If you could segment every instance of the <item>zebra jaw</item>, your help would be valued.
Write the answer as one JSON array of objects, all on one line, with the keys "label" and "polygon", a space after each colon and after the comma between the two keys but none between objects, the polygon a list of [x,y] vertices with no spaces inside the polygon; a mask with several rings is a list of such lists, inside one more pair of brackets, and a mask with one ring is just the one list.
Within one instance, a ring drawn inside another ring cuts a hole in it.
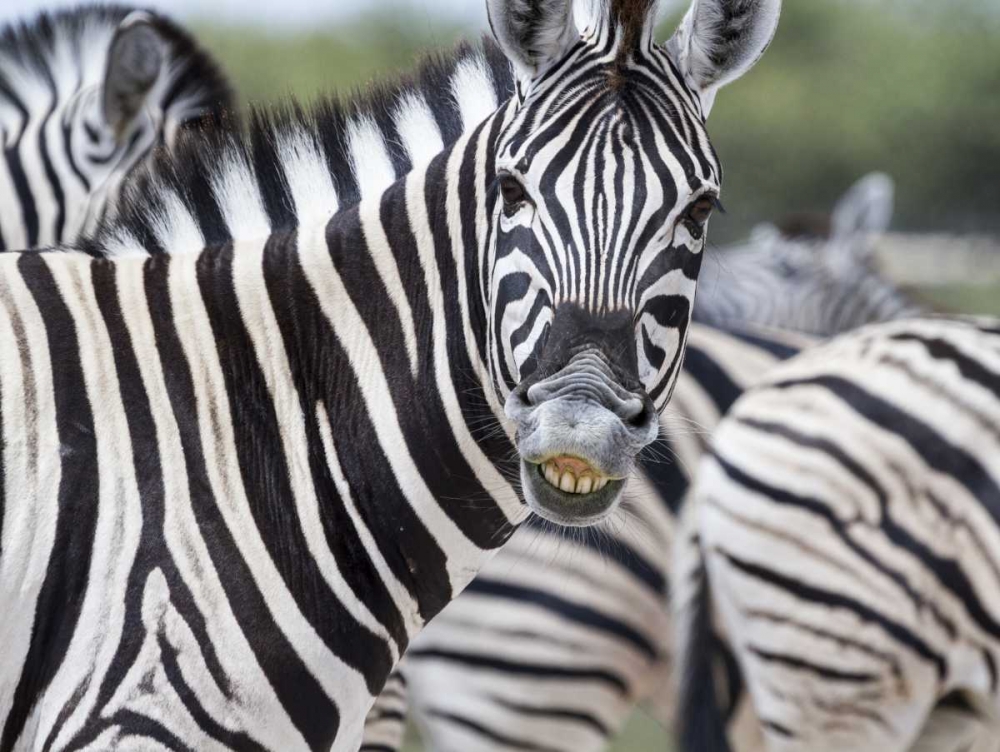
[{"label": "zebra jaw", "polygon": [[561,456],[545,461],[537,466],[540,474],[550,485],[566,493],[584,495],[603,490],[612,479],[595,470],[590,464],[578,458],[566,456]]}]

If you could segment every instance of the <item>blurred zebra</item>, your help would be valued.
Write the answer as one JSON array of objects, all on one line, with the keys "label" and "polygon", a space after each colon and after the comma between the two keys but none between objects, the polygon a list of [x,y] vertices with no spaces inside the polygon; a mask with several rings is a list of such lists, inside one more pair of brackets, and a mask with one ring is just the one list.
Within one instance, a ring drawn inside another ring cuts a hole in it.
[{"label": "blurred zebra", "polygon": [[[455,603],[451,604],[417,640],[405,659],[405,682],[372,711],[367,736],[372,752],[397,749],[402,732],[400,693],[408,686],[415,717],[431,749],[480,751],[533,745],[546,750],[601,750],[640,701],[646,701],[664,725],[672,723],[673,707],[669,670],[673,649],[668,589],[671,580],[676,518],[708,436],[733,401],[781,359],[814,342],[811,338],[786,332],[745,328],[757,322],[743,320],[744,329],[692,328],[684,368],[669,411],[661,420],[661,440],[644,455],[620,528],[583,539],[532,526],[514,536]],[[779,291],[793,278],[820,278],[846,252],[857,268],[826,276],[829,285],[816,289],[805,311],[745,306],[746,312],[767,312],[764,323],[775,325],[773,313],[783,313],[785,328],[831,331],[844,320],[840,303],[849,291],[876,299],[855,301],[854,310],[897,317],[918,310],[915,305],[879,306],[889,290],[895,299],[905,300],[892,282],[879,274],[864,250],[872,232],[887,227],[891,210],[891,182],[878,176],[862,180],[837,204],[833,222],[842,227],[828,245],[790,230],[780,238],[769,238],[765,249],[780,254],[781,264],[748,246],[720,252],[720,257],[757,258]],[[733,706],[743,749],[752,749],[756,730],[736,696]],[[719,286],[704,306],[700,288],[695,314],[725,310],[726,290]],[[876,183],[886,189],[878,192],[858,189]]]},{"label": "blurred zebra", "polygon": [[[344,139],[344,107],[258,113],[247,135],[210,132],[181,142],[127,188],[120,209],[80,253],[0,254],[0,458],[4,545],[0,555],[0,711],[2,748],[358,749],[365,714],[408,642],[470,579],[531,511],[556,523],[589,525],[614,513],[638,453],[657,436],[657,415],[677,381],[709,215],[717,199],[721,171],[703,126],[717,88],[747,70],[765,49],[777,25],[777,2],[753,2],[721,29],[728,2],[699,2],[667,47],[653,41],[654,3],[613,0],[577,17],[571,1],[489,0],[490,23],[515,74],[515,97],[485,106],[478,126],[398,181],[394,171],[409,142],[424,150],[439,124],[432,107],[404,101],[398,140],[383,142],[363,118],[351,122]],[[577,473],[575,489],[549,482],[546,464]],[[357,163],[345,160],[354,138],[368,144]],[[489,87],[476,87],[477,97],[457,106],[481,107]],[[465,70],[482,82],[491,71],[474,66]]]},{"label": "blurred zebra", "polygon": [[691,505],[696,558],[678,562],[679,639],[682,683],[679,716],[684,750],[726,750],[712,666],[714,622],[735,654],[765,734],[766,748],[774,752],[851,750],[858,752],[981,752],[1000,748],[1000,328],[1000,321],[987,319],[916,319],[864,328],[809,351],[777,367],[735,404],[718,428],[699,473]]},{"label": "blurred zebra", "polygon": [[762,326],[789,328],[824,338],[868,323],[916,315],[923,310],[886,277],[879,274],[873,257],[874,239],[887,230],[892,216],[894,191],[892,179],[881,173],[872,173],[859,180],[839,201],[828,220],[822,217],[812,221],[791,220],[780,227],[768,224],[755,228],[748,243],[709,256],[702,278],[694,314],[699,322],[721,326],[739,326],[749,322]]},{"label": "blurred zebra", "polygon": [[218,125],[233,102],[229,86],[214,62],[185,31],[161,15],[120,6],[93,5],[41,14],[29,23],[10,25],[0,31],[0,130],[3,134],[3,153],[0,159],[0,250],[19,250],[74,241],[83,233],[93,230],[108,206],[113,206],[120,181],[159,144],[172,144],[179,130],[209,117]]}]

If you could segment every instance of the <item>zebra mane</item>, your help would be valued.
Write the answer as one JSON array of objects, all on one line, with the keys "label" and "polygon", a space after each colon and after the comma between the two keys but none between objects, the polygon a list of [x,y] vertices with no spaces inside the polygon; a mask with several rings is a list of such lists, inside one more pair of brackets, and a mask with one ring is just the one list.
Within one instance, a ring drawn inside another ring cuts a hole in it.
[{"label": "zebra mane", "polygon": [[652,31],[657,0],[610,0],[609,10],[612,18],[622,29],[623,39],[619,54],[622,56],[630,54],[640,43],[645,32]]},{"label": "zebra mane", "polygon": [[[81,85],[100,84],[103,79],[108,48],[118,26],[136,8],[112,4],[102,4],[49,12],[44,10],[31,20],[7,25],[0,32],[0,106],[6,99],[16,107],[24,105],[28,87],[41,85],[62,94],[60,87],[67,78]],[[215,62],[188,33],[167,18],[150,11],[151,24],[165,44],[169,60],[170,79],[161,101],[162,110],[168,113],[175,107],[185,113],[201,110],[218,118],[232,105],[233,95],[226,79]],[[191,120],[178,118],[180,126],[190,125]]]},{"label": "zebra mane", "polygon": [[[177,253],[239,239],[241,233],[262,230],[290,229],[310,219],[321,220],[358,203],[365,196],[378,194],[417,165],[425,163],[497,109],[515,90],[510,63],[494,41],[485,38],[477,45],[462,42],[448,53],[429,54],[413,71],[395,79],[375,83],[344,98],[323,97],[306,107],[291,98],[278,105],[252,108],[246,133],[209,129],[184,134],[170,154],[162,153],[127,180],[117,216],[105,222],[92,241],[85,241],[82,249],[100,256],[134,252],[138,243],[147,251]],[[173,241],[179,221],[201,236],[181,247]]]}]

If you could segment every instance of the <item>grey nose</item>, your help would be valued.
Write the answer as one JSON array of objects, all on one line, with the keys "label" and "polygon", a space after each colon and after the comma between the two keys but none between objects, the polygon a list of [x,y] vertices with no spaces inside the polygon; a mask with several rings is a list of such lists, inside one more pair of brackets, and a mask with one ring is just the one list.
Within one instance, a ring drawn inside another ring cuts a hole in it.
[{"label": "grey nose", "polygon": [[627,428],[635,440],[646,443],[655,439],[658,422],[651,400],[627,390],[618,383],[606,361],[596,353],[585,353],[575,356],[568,365],[552,376],[530,386],[520,385],[509,396],[505,409],[507,416],[516,421],[526,418],[533,408],[543,403],[559,399],[596,404],[615,414]]}]

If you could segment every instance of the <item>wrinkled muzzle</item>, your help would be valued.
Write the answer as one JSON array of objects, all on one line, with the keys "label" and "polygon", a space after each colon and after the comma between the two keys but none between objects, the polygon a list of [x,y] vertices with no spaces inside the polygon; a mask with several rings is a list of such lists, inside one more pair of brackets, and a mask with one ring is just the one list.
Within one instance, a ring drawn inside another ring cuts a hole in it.
[{"label": "wrinkled muzzle", "polygon": [[[548,356],[548,367],[539,368],[540,374],[526,380],[511,392],[505,405],[507,416],[516,423],[516,445],[521,458],[521,476],[526,502],[539,516],[566,526],[592,525],[611,513],[619,501],[639,452],[658,437],[658,424],[655,408],[635,378],[635,355],[630,350],[631,337],[593,337],[586,334],[563,340],[556,358],[565,363],[555,371]],[[557,337],[559,325],[557,314],[550,342]],[[612,360],[616,351],[623,363]]]}]

